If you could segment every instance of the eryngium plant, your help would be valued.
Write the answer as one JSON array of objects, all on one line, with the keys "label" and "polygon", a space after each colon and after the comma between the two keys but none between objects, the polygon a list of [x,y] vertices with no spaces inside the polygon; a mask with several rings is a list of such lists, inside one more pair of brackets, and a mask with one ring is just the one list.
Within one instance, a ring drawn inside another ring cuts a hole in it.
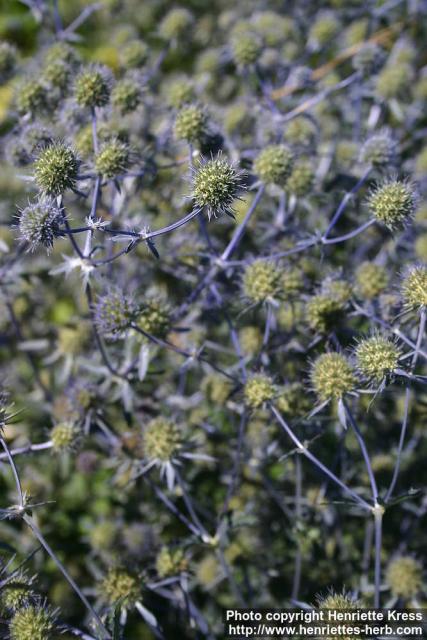
[{"label": "eryngium plant", "polygon": [[425,497],[426,472],[427,152],[425,133],[427,15],[424,2],[285,2],[250,0],[240,3],[118,0],[64,2],[11,0],[0,7],[0,297],[0,425],[1,495],[0,636],[17,640],[79,637],[97,640],[224,638],[223,609],[252,606],[354,609],[362,606],[419,608],[425,598]]}]

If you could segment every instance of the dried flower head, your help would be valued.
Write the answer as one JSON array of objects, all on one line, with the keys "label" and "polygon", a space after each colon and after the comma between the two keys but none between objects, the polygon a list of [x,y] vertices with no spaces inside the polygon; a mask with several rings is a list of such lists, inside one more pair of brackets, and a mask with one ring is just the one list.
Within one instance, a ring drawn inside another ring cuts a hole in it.
[{"label": "dried flower head", "polygon": [[174,131],[176,138],[180,140],[184,140],[189,143],[199,143],[206,134],[208,121],[206,111],[201,107],[197,105],[185,105],[180,110],[177,115],[175,120]]},{"label": "dried flower head", "polygon": [[141,599],[141,590],[142,586],[141,581],[138,576],[124,568],[111,568],[100,584],[99,590],[102,597],[110,604],[120,604],[122,609],[132,608],[137,601]]},{"label": "dried flower head", "polygon": [[101,148],[95,159],[95,168],[98,174],[107,179],[112,179],[125,172],[130,163],[130,154],[128,145],[116,139],[104,144]]},{"label": "dried flower head", "polygon": [[9,624],[10,640],[53,640],[55,629],[55,617],[51,611],[46,607],[29,605],[15,612]]},{"label": "dried flower head", "polygon": [[41,245],[48,250],[52,249],[55,238],[60,234],[60,229],[63,218],[62,211],[56,206],[55,202],[48,197],[41,197],[36,201],[31,203],[19,212],[19,229],[22,239],[26,241],[29,245],[30,251]]},{"label": "dried flower head", "polygon": [[159,417],[151,420],[146,426],[143,432],[143,442],[145,457],[150,460],[156,460],[164,463],[169,462],[180,452],[183,442],[182,434],[180,428],[171,420]]}]

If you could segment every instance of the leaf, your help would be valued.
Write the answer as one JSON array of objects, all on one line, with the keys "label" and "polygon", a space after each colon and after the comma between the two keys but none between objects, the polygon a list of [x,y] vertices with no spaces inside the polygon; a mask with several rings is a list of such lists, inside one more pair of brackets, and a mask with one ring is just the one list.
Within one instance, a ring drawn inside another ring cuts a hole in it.
[{"label": "leaf", "polygon": [[138,377],[141,382],[145,378],[148,368],[150,356],[150,353],[148,344],[143,344],[140,349],[139,353],[138,364]]},{"label": "leaf", "polygon": [[151,239],[147,239],[146,242],[147,246],[149,249],[157,259],[160,259],[160,255],[155,246],[153,241]]}]

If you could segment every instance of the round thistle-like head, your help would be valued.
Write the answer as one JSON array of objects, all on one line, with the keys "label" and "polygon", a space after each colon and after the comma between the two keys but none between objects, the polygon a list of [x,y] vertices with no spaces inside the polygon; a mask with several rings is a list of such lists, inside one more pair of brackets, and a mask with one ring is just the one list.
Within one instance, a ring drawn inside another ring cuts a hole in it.
[{"label": "round thistle-like head", "polygon": [[70,85],[70,80],[73,70],[71,66],[65,62],[60,60],[56,60],[51,62],[44,67],[42,71],[42,78],[52,88],[59,90],[60,94],[64,95]]},{"label": "round thistle-like head", "polygon": [[378,75],[376,81],[376,92],[382,99],[389,100],[395,98],[405,98],[410,92],[411,86],[413,79],[413,72],[412,68],[409,64],[401,63],[396,64],[389,64],[384,67]]},{"label": "round thistle-like head", "polygon": [[208,121],[206,113],[204,109],[197,105],[186,105],[181,108],[177,115],[175,120],[174,131],[176,138],[191,143],[199,143],[206,134]]},{"label": "round thistle-like head", "polygon": [[19,85],[16,90],[15,101],[18,112],[22,115],[29,114],[33,116],[45,111],[48,107],[48,91],[46,86],[40,80],[28,79]]},{"label": "round thistle-like head", "polygon": [[356,291],[364,298],[370,300],[376,297],[386,289],[389,281],[387,270],[382,266],[365,260],[356,270]]},{"label": "round thistle-like head", "polygon": [[284,187],[291,173],[293,166],[293,154],[291,150],[284,145],[269,145],[259,154],[254,163],[254,171],[261,181],[267,184],[274,184],[281,187]]},{"label": "round thistle-like head", "polygon": [[332,297],[327,293],[321,293],[311,297],[307,302],[305,308],[305,314],[308,325],[314,331],[323,334],[327,333],[341,319],[345,308],[345,304],[337,298]]},{"label": "round thistle-like head", "polygon": [[344,355],[330,352],[320,355],[312,364],[310,376],[312,385],[315,392],[321,402],[332,400],[338,400],[355,388],[356,383],[356,379],[352,365]]},{"label": "round thistle-like head", "polygon": [[232,40],[232,53],[234,61],[237,66],[245,67],[254,65],[258,60],[262,51],[262,47],[260,39],[255,33],[248,31],[235,34]]},{"label": "round thistle-like head", "polygon": [[33,250],[40,245],[44,246],[48,251],[53,247],[54,239],[59,235],[62,218],[63,218],[61,210],[57,208],[53,200],[48,197],[42,197],[20,211],[19,218],[19,229],[22,239],[26,241],[29,245],[30,250]]},{"label": "round thistle-like head", "polygon": [[192,196],[196,207],[201,209],[206,208],[209,218],[222,214],[226,214],[233,217],[233,212],[232,205],[237,196],[240,186],[240,176],[232,164],[222,156],[218,156],[217,158],[201,162],[194,172]]},{"label": "round thistle-like head", "polygon": [[[344,591],[341,593],[337,593],[331,590],[326,596],[319,596],[317,600],[319,610],[324,610],[333,609],[331,610],[346,611],[356,610],[362,607],[362,602],[356,599]],[[356,635],[347,636],[342,634],[339,636],[324,636],[324,640],[353,640]],[[353,626],[357,627],[357,623]]]},{"label": "round thistle-like head", "polygon": [[158,417],[151,420],[144,429],[143,436],[143,445],[146,458],[150,460],[157,460],[163,463],[171,461],[180,452],[183,442],[182,434],[178,426],[171,420],[162,417]]},{"label": "round thistle-like head", "polygon": [[79,437],[81,434],[80,430],[75,424],[68,422],[63,422],[55,425],[50,432],[50,438],[52,442],[52,448],[55,453],[64,453],[68,451],[72,451],[76,447]]},{"label": "round thistle-like head", "polygon": [[393,374],[398,365],[401,353],[394,341],[380,335],[374,335],[360,341],[355,350],[356,364],[362,376],[372,383],[379,383]]},{"label": "round thistle-like head", "polygon": [[281,279],[282,273],[275,264],[266,260],[258,259],[246,266],[242,280],[242,287],[245,297],[252,303],[258,304],[274,298],[280,291]]},{"label": "round thistle-like head", "polygon": [[147,61],[149,53],[149,49],[146,43],[141,40],[132,40],[123,47],[120,52],[120,62],[125,69],[141,68]]},{"label": "round thistle-like head", "polygon": [[79,106],[92,109],[96,107],[102,107],[109,103],[111,88],[111,80],[110,75],[107,70],[102,67],[95,66],[83,69],[77,77],[75,82],[74,91],[76,100]]},{"label": "round thistle-like head", "polygon": [[140,83],[135,79],[128,77],[129,78],[124,78],[118,82],[113,89],[111,97],[113,106],[118,109],[121,114],[124,115],[131,113],[137,109],[141,102],[142,94]]},{"label": "round thistle-like head", "polygon": [[185,105],[194,101],[195,94],[192,82],[187,77],[182,77],[167,83],[165,91],[168,104],[172,107],[179,109]]},{"label": "round thistle-like head", "polygon": [[134,573],[122,568],[111,568],[100,584],[99,590],[101,595],[109,604],[113,605],[119,603],[123,609],[132,608],[141,598],[141,581]]},{"label": "round thistle-like head", "polygon": [[162,20],[159,26],[159,32],[162,38],[168,41],[175,41],[184,37],[189,31],[193,24],[194,20],[193,14],[188,10],[184,8],[176,8],[169,11]]},{"label": "round thistle-like head", "polygon": [[286,183],[286,191],[289,193],[298,197],[303,197],[309,195],[312,190],[315,178],[314,170],[311,162],[304,160],[297,160]]},{"label": "round thistle-like head", "polygon": [[327,45],[337,34],[340,28],[340,24],[335,15],[332,11],[321,11],[316,17],[315,21],[311,27],[308,38],[318,46]]},{"label": "round thistle-like head", "polygon": [[62,143],[56,143],[47,147],[41,151],[34,164],[34,174],[36,183],[42,192],[51,196],[59,196],[67,189],[75,187],[78,173],[79,164],[75,154],[71,148]]},{"label": "round thistle-like head", "polygon": [[99,330],[103,335],[112,339],[118,339],[129,327],[134,318],[135,312],[134,306],[130,300],[118,290],[112,290],[104,295],[99,297],[95,309],[95,321]]},{"label": "round thistle-like head", "polygon": [[176,576],[186,571],[188,567],[188,562],[182,549],[172,550],[166,547],[162,547],[156,558],[156,569],[159,577],[164,578]]},{"label": "round thistle-like head", "polygon": [[304,288],[304,273],[299,267],[290,266],[285,268],[282,272],[281,279],[281,289],[285,297],[294,297],[298,295]]},{"label": "round thistle-like head", "polygon": [[382,184],[378,185],[370,195],[368,201],[368,208],[377,221],[383,224],[392,231],[403,227],[409,222],[416,212],[418,197],[415,186],[409,182],[396,179],[389,179]]},{"label": "round thistle-like head", "polygon": [[15,613],[9,624],[9,632],[11,640],[50,640],[54,638],[55,624],[55,620],[53,615],[50,610],[44,607],[34,606],[27,606],[15,612]]},{"label": "round thistle-like head", "polygon": [[32,579],[28,577],[24,572],[18,575],[2,589],[0,602],[1,602],[2,607],[8,611],[15,611],[29,605],[33,600],[35,596],[35,593],[32,588]]},{"label": "round thistle-like head", "polygon": [[386,581],[395,597],[411,598],[416,596],[422,588],[422,566],[417,560],[410,556],[400,556],[391,561],[386,572]]},{"label": "round thistle-like head", "polygon": [[147,299],[141,306],[137,313],[136,323],[139,328],[149,334],[162,339],[166,337],[171,327],[171,316],[169,306],[159,299]]},{"label": "round thistle-like head", "polygon": [[287,142],[296,145],[307,146],[311,144],[316,134],[316,129],[314,123],[309,119],[302,116],[290,121],[286,128],[284,135]]},{"label": "round thistle-like head", "polygon": [[117,140],[112,140],[103,145],[95,159],[95,168],[97,173],[107,179],[112,179],[125,172],[130,164],[130,154],[128,145],[116,139]]},{"label": "round thistle-like head", "polygon": [[220,407],[224,406],[231,392],[230,383],[222,376],[214,373],[203,378],[201,388],[206,397],[211,403]]},{"label": "round thistle-like head", "polygon": [[257,374],[250,377],[247,381],[244,387],[244,401],[247,406],[252,409],[257,409],[263,406],[267,402],[274,398],[276,391],[275,387],[271,378],[264,374]]},{"label": "round thistle-like head", "polygon": [[76,50],[71,46],[64,42],[57,42],[50,47],[46,52],[44,59],[45,64],[48,65],[53,62],[59,61],[67,64],[73,67],[75,67],[79,65],[81,61],[80,57]]},{"label": "round thistle-like head", "polygon": [[369,164],[377,168],[384,168],[390,165],[394,160],[396,144],[387,131],[383,131],[371,136],[363,145],[360,156],[362,162]]},{"label": "round thistle-like head", "polygon": [[16,67],[17,57],[17,51],[15,47],[11,44],[7,42],[0,42],[0,85],[6,83],[13,75]]},{"label": "round thistle-like head", "polygon": [[419,265],[411,268],[402,280],[401,289],[401,293],[404,305],[408,310],[427,309],[427,267],[423,265]]}]

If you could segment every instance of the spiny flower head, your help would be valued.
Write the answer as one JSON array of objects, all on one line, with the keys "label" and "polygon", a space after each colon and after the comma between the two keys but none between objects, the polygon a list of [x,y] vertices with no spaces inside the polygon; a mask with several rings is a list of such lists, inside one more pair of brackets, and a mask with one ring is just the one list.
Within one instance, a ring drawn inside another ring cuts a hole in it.
[{"label": "spiny flower head", "polygon": [[73,188],[76,184],[79,164],[75,154],[71,148],[61,142],[50,145],[41,151],[34,164],[34,170],[35,180],[37,185],[43,193],[52,196],[57,196],[62,194],[66,189]]},{"label": "spiny flower head", "polygon": [[356,362],[358,368],[360,372],[367,380],[378,383],[382,381],[393,373],[397,367],[401,353],[394,341],[378,334],[360,341],[355,350]]},{"label": "spiny flower head", "polygon": [[258,259],[246,266],[245,270],[243,274],[242,283],[243,292],[246,298],[250,301],[257,304],[273,298],[280,292],[280,281],[282,274],[281,270],[273,263],[266,260]]},{"label": "spiny flower head", "polygon": [[185,77],[175,79],[171,82],[168,82],[165,93],[168,104],[172,107],[179,109],[185,105],[192,102],[195,96],[192,81]]},{"label": "spiny flower head", "polygon": [[396,179],[389,179],[382,184],[378,185],[370,195],[368,202],[368,208],[375,219],[382,223],[391,230],[399,229],[406,225],[414,215],[417,207],[418,199],[417,192],[413,184],[409,182]]},{"label": "spiny flower head", "polygon": [[304,160],[297,160],[294,165],[291,173],[286,183],[286,191],[298,197],[303,197],[308,195],[312,190],[315,177],[314,170],[311,162]]},{"label": "spiny flower head", "polygon": [[60,234],[60,228],[63,217],[61,210],[57,208],[54,201],[48,197],[40,197],[36,202],[32,203],[20,211],[19,220],[19,229],[22,239],[29,243],[30,250],[34,250],[39,244],[49,250],[53,247],[54,239]]},{"label": "spiny flower head", "polygon": [[202,382],[201,388],[208,400],[215,405],[219,407],[222,407],[230,395],[231,390],[229,382],[222,376],[214,373],[205,377]]},{"label": "spiny flower head", "polygon": [[118,339],[129,326],[134,318],[135,312],[134,306],[130,299],[118,290],[112,290],[99,297],[95,309],[95,321],[97,326],[101,333],[112,339]]},{"label": "spiny flower head", "polygon": [[312,386],[320,401],[323,402],[334,399],[339,400],[346,394],[352,391],[356,384],[356,379],[353,368],[347,358],[343,354],[331,352],[322,354],[313,362],[310,375]]},{"label": "spiny flower head", "polygon": [[244,400],[248,407],[252,409],[259,409],[264,403],[273,399],[275,395],[276,391],[274,384],[270,377],[264,374],[255,374],[248,379],[244,387]]},{"label": "spiny flower head", "polygon": [[109,72],[102,67],[92,66],[91,67],[83,69],[77,77],[75,83],[74,91],[76,100],[79,106],[89,108],[102,107],[108,104],[110,98],[111,84],[111,80]]},{"label": "spiny flower head", "polygon": [[30,604],[35,597],[35,593],[32,588],[32,579],[28,577],[25,573],[20,573],[16,576],[2,588],[1,597],[1,603],[6,610],[11,611],[15,611]]},{"label": "spiny flower head", "polygon": [[[318,602],[318,608],[321,610],[329,610],[327,609],[342,611],[348,611],[360,609],[363,603],[344,591],[342,593],[338,593],[331,590],[326,596],[319,596],[317,600]],[[356,636],[354,635],[349,636],[341,634],[340,636],[324,636],[324,640],[352,640]],[[357,623],[353,626],[357,627]]]},{"label": "spiny flower head", "polygon": [[124,173],[129,166],[130,162],[130,154],[128,145],[116,139],[104,144],[101,148],[95,159],[95,168],[98,174],[107,179],[111,179],[119,175]]},{"label": "spiny flower head", "polygon": [[335,15],[332,11],[320,11],[316,17],[315,21],[310,30],[309,39],[317,45],[317,46],[326,45],[332,40],[337,33],[340,27],[340,24]]},{"label": "spiny flower head", "polygon": [[149,51],[147,44],[141,40],[133,40],[128,43],[121,49],[120,56],[120,61],[123,66],[128,69],[137,68],[142,67],[148,59]]},{"label": "spiny flower head", "polygon": [[18,112],[22,115],[29,114],[33,116],[42,112],[48,108],[48,96],[47,87],[40,80],[28,79],[21,83],[16,90],[15,101]]},{"label": "spiny flower head", "polygon": [[416,559],[410,556],[398,556],[391,561],[386,572],[386,580],[394,596],[398,597],[409,598],[416,596],[419,592],[422,586],[422,566]]},{"label": "spiny flower head", "polygon": [[11,44],[7,42],[0,42],[0,86],[6,82],[10,79],[14,72],[16,66],[17,56],[17,52],[15,47]]},{"label": "spiny flower head", "polygon": [[151,420],[146,426],[143,432],[143,443],[145,455],[149,460],[158,460],[161,462],[169,462],[178,454],[182,447],[183,441],[182,434],[178,426],[171,420],[162,417],[158,417]]},{"label": "spiny flower head", "polygon": [[206,111],[198,105],[185,105],[180,110],[177,115],[175,120],[174,131],[176,138],[180,140],[184,140],[189,143],[199,143],[206,133],[208,121]]},{"label": "spiny flower head", "polygon": [[427,306],[427,267],[420,265],[411,268],[402,280],[401,291],[403,302],[406,308],[414,310],[417,309],[425,309]]},{"label": "spiny flower head", "polygon": [[240,176],[232,164],[221,156],[215,157],[217,158],[201,162],[194,172],[193,181],[193,190],[192,194],[196,207],[201,209],[206,207],[209,219],[213,216],[225,213],[233,218],[232,204],[236,197],[240,186]]},{"label": "spiny flower head", "polygon": [[171,316],[169,306],[160,299],[156,299],[148,299],[138,308],[136,319],[136,325],[142,330],[151,335],[153,335],[159,338],[165,338],[170,330],[171,324]]},{"label": "spiny flower head", "polygon": [[71,66],[65,62],[60,60],[55,60],[45,66],[42,71],[42,78],[49,86],[60,91],[61,95],[65,94],[70,85],[70,80],[73,70]]},{"label": "spiny flower head", "polygon": [[163,38],[168,41],[170,40],[175,41],[183,37],[190,29],[194,21],[193,14],[188,10],[184,8],[174,8],[167,13],[159,25],[159,32],[162,37]]},{"label": "spiny flower head", "polygon": [[287,126],[284,136],[287,142],[297,145],[308,146],[313,140],[317,131],[312,121],[304,117],[298,117],[291,121]]},{"label": "spiny flower head", "polygon": [[267,184],[274,184],[283,187],[291,173],[293,165],[293,154],[291,150],[284,145],[269,145],[259,154],[254,163],[254,171],[261,181]]},{"label": "spiny flower head", "polygon": [[53,451],[59,453],[63,453],[74,449],[81,434],[80,429],[74,424],[70,422],[63,422],[55,425],[50,432],[50,438],[52,442]]},{"label": "spiny flower head", "polygon": [[396,144],[390,135],[388,131],[382,131],[371,136],[364,144],[361,151],[361,161],[370,164],[375,167],[382,168],[389,166],[393,162]]},{"label": "spiny flower head", "polygon": [[395,98],[403,97],[410,92],[410,88],[413,78],[413,72],[412,68],[409,64],[401,63],[389,64],[383,68],[377,77],[376,82],[376,92],[382,99],[389,100]]},{"label": "spiny flower head", "polygon": [[124,609],[133,607],[136,602],[141,599],[141,581],[135,574],[123,568],[111,568],[102,581],[99,588],[101,596],[109,603],[113,605],[119,603]]},{"label": "spiny flower head", "polygon": [[55,628],[55,618],[51,611],[45,607],[31,605],[16,611],[9,624],[10,640],[49,640],[53,639]]},{"label": "spiny flower head", "polygon": [[137,109],[141,102],[142,94],[140,84],[136,78],[126,77],[116,83],[111,95],[112,103],[120,112],[123,115],[131,113]]},{"label": "spiny flower head", "polygon": [[386,289],[389,280],[387,270],[382,266],[365,260],[356,270],[356,291],[364,298],[370,300],[376,297]]},{"label": "spiny flower head", "polygon": [[232,40],[232,50],[233,58],[236,64],[236,65],[244,67],[254,65],[258,60],[262,50],[261,42],[258,36],[252,32],[248,31],[235,34]]},{"label": "spiny flower head", "polygon": [[164,578],[175,576],[180,574],[187,570],[188,566],[188,561],[185,557],[183,549],[177,549],[173,550],[166,547],[162,547],[156,558],[156,569],[159,577]]}]

